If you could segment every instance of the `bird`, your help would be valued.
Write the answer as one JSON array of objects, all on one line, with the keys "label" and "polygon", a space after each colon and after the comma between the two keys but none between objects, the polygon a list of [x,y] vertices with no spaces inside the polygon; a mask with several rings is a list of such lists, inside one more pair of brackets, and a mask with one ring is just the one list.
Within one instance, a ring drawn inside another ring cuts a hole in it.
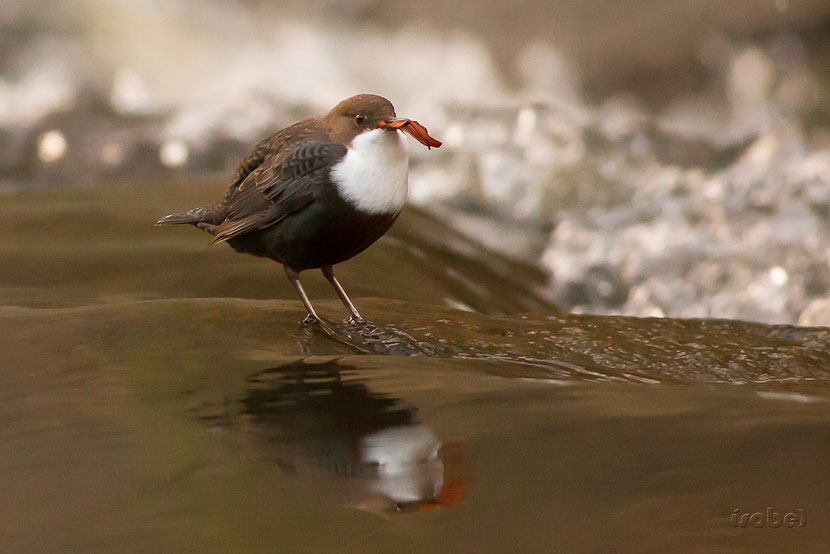
[{"label": "bird", "polygon": [[207,206],[165,216],[157,221],[157,225],[191,224],[213,236],[212,244],[227,243],[238,252],[269,258],[283,265],[287,277],[307,310],[306,323],[321,322],[300,281],[300,271],[319,268],[332,286],[354,322],[365,322],[334,274],[333,266],[358,255],[386,233],[399,216],[407,196],[408,153],[401,130],[429,148],[438,148],[443,144],[429,135],[427,128],[413,119],[398,118],[391,101],[374,94],[358,94],[342,101],[326,113],[297,122],[263,139],[252,148],[239,165],[223,198]]}]

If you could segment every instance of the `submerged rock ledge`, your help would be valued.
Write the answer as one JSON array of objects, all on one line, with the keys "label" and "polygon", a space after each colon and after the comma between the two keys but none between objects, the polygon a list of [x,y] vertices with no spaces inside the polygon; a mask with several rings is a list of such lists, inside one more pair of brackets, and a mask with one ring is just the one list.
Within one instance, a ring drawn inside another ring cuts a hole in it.
[{"label": "submerged rock ledge", "polygon": [[[213,298],[140,301],[68,308],[0,308],[0,323],[6,331],[0,337],[0,347],[12,363],[31,364],[70,357],[81,364],[88,360],[156,359],[185,352],[226,356],[239,360],[259,360],[301,356],[398,355],[421,355],[458,360],[463,367],[509,378],[656,383],[693,383],[774,384],[824,389],[830,382],[830,328],[775,326],[738,321],[529,314],[499,318],[413,302],[360,298],[361,309],[375,323],[359,324],[342,322],[342,308],[337,301],[319,301],[318,308],[326,322],[325,326],[300,324],[305,312],[299,302]],[[48,326],[50,330],[48,343],[32,340]]]}]

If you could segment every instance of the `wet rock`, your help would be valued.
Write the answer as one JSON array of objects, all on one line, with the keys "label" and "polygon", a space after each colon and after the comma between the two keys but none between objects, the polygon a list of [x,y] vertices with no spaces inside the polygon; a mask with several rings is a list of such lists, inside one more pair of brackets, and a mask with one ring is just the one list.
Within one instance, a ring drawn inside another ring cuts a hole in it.
[{"label": "wet rock", "polygon": [[[384,299],[368,299],[363,302],[374,323],[364,324],[338,323],[343,308],[337,300],[319,301],[318,307],[327,327],[300,323],[305,313],[298,301],[252,300],[233,298],[201,298],[112,303],[70,308],[0,310],[0,321],[11,331],[0,336],[0,346],[24,360],[23,352],[44,351],[24,339],[28,331],[50,325],[52,337],[48,351],[71,351],[77,354],[100,344],[112,349],[152,344],[151,352],[179,352],[207,347],[220,352],[243,352],[247,355],[341,356],[351,354],[431,357],[420,366],[463,359],[490,375],[547,381],[587,381],[592,382],[765,384],[776,388],[819,386],[823,392],[830,381],[830,328],[775,326],[736,321],[535,314],[496,318],[445,307]],[[130,329],[131,333],[113,332],[113,329]],[[226,333],[229,324],[238,332]]]}]

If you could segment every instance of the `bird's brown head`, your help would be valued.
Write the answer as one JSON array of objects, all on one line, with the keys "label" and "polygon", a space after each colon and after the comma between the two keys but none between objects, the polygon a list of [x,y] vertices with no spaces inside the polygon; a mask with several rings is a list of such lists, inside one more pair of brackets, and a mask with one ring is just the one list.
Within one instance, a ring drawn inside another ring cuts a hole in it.
[{"label": "bird's brown head", "polygon": [[397,118],[394,108],[390,101],[380,96],[371,94],[360,94],[342,101],[321,117],[332,139],[347,145],[358,135],[367,131],[382,128],[392,132],[403,130],[428,147],[439,147],[442,143],[429,135],[427,129],[414,120]]}]

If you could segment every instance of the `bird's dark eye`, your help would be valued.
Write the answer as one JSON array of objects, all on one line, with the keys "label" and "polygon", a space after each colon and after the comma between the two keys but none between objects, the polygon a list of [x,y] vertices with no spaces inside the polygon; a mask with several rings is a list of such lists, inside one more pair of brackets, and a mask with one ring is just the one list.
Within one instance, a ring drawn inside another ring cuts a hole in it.
[{"label": "bird's dark eye", "polygon": [[355,116],[355,119],[356,123],[361,124],[366,120],[365,116],[361,114],[359,114]]}]

